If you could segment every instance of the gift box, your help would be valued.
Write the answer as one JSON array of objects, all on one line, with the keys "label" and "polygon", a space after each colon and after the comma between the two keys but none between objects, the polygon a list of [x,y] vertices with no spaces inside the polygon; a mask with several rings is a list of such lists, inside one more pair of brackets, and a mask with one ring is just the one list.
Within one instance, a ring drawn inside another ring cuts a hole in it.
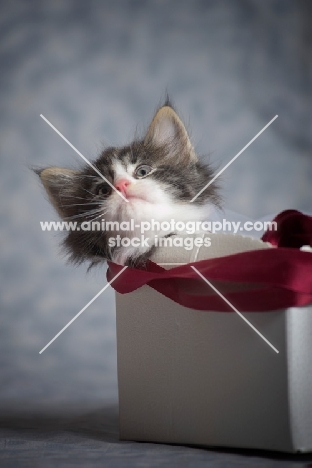
[{"label": "gift box", "polygon": [[[223,234],[202,234],[210,237],[211,247],[195,247],[190,250],[180,247],[159,248],[144,271],[127,268],[113,284],[116,290],[117,343],[120,439],[127,440],[271,450],[290,452],[312,451],[312,383],[311,368],[312,346],[312,253],[297,248],[311,240],[312,231],[311,224],[296,247],[287,245],[286,237],[293,245],[296,235],[285,236],[279,229],[270,240],[268,235],[263,238],[266,242],[237,235]],[[248,322],[244,321],[198,274],[209,280]],[[120,267],[111,263],[107,278],[112,279]]]}]

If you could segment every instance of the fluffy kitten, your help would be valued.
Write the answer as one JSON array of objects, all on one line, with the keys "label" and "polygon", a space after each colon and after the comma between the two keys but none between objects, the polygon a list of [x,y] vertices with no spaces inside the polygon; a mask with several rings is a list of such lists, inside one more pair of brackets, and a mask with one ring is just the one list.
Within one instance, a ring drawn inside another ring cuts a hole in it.
[{"label": "fluffy kitten", "polygon": [[[88,165],[77,171],[54,167],[41,170],[38,173],[51,201],[61,218],[68,221],[77,221],[79,227],[84,221],[100,220],[121,222],[133,219],[137,225],[144,221],[156,220],[161,221],[198,221],[206,219],[209,214],[209,207],[220,205],[217,187],[213,182],[193,203],[189,202],[212,178],[214,174],[210,166],[199,161],[192,146],[185,127],[168,101],[156,113],[144,137],[124,147],[113,147],[105,149],[93,164],[100,172],[128,201],[127,202],[99,175]],[[72,261],[79,263],[88,260],[93,264],[103,260],[111,260],[116,263],[134,266],[139,266],[145,263],[154,250],[154,237],[168,236],[168,232],[148,232],[149,246],[131,247],[110,247],[108,239],[119,234],[105,231],[83,231],[82,229],[68,232],[64,245]],[[139,231],[123,232],[119,235],[130,238],[141,236]]]}]

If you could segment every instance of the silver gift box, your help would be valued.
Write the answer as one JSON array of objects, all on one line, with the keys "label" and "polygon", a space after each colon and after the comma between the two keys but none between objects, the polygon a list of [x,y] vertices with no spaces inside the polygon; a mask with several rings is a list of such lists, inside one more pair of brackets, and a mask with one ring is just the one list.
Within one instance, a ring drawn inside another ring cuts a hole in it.
[{"label": "silver gift box", "polygon": [[[279,352],[278,354],[236,314],[193,310],[181,306],[146,285],[138,290],[124,295],[116,293],[117,341],[120,426],[120,438],[126,440],[272,450],[290,452],[312,451],[312,306],[263,313],[247,312],[243,314]],[[261,248],[271,248],[268,244],[247,237],[222,234],[213,234],[211,247],[187,251],[180,248],[163,248],[158,250],[152,260],[169,268],[174,266],[167,263],[183,263]]]}]

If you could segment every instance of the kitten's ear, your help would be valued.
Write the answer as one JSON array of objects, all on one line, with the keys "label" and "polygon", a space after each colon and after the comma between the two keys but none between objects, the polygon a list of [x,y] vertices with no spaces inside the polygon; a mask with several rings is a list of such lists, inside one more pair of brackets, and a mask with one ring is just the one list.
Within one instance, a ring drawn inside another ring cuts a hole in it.
[{"label": "kitten's ear", "polygon": [[145,144],[153,144],[157,146],[168,146],[176,150],[176,152],[191,160],[198,160],[185,127],[181,120],[172,107],[165,105],[158,110],[153,119],[149,127],[146,135],[144,141]]},{"label": "kitten's ear", "polygon": [[52,204],[62,219],[68,216],[68,205],[72,204],[76,191],[76,187],[77,175],[79,175],[78,171],[62,168],[52,167],[36,171],[39,176]]}]

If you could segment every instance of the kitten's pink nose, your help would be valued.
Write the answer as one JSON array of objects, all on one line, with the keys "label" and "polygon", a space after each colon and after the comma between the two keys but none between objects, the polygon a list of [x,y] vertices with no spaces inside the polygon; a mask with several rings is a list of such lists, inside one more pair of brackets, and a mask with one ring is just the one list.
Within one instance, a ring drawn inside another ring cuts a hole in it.
[{"label": "kitten's pink nose", "polygon": [[132,183],[129,180],[125,179],[119,179],[114,185],[117,190],[124,194],[126,194],[126,191],[127,187]]}]

